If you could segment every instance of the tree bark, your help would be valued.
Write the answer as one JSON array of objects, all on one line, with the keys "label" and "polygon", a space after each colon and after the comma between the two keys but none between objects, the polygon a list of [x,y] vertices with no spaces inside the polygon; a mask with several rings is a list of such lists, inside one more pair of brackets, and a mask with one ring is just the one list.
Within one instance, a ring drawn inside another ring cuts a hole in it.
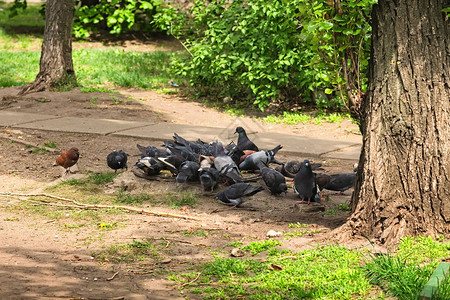
[{"label": "tree bark", "polygon": [[48,0],[46,3],[46,22],[42,47],[40,62],[40,70],[35,80],[21,90],[19,94],[24,94],[32,92],[36,92],[45,90],[69,83],[75,83],[76,81],[72,58],[72,25],[74,10],[74,4],[73,0]]},{"label": "tree bark", "polygon": [[434,236],[450,232],[450,48],[450,34],[448,17],[441,11],[445,6],[444,1],[434,0],[423,0],[401,1],[380,0],[373,8],[373,24],[372,49],[369,73],[369,87],[361,107],[362,116],[361,129],[363,136],[363,146],[359,164],[360,165],[351,204],[352,214],[347,223],[338,230],[337,234],[352,235],[361,235],[388,245],[394,245],[404,236],[428,235]]}]

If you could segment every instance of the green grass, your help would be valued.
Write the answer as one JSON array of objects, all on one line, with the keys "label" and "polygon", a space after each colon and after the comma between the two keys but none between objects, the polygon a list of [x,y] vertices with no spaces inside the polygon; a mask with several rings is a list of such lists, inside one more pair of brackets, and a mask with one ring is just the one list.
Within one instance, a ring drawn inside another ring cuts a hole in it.
[{"label": "green grass", "polygon": [[[172,53],[162,51],[150,52],[144,52],[117,50],[96,50],[94,49],[88,50],[81,49],[73,51],[73,58],[75,71],[78,83],[82,87],[83,91],[99,91],[104,92],[109,91],[114,88],[128,88],[132,87],[144,89],[152,89],[161,88],[167,86],[169,80],[173,78],[169,73],[169,64]],[[0,87],[6,87],[23,85],[33,81],[39,70],[39,61],[40,51],[22,52],[16,52],[0,51]]]},{"label": "green grass", "polygon": [[57,143],[53,141],[48,141],[50,142],[45,142],[44,145],[49,148],[56,149],[57,147]]},{"label": "green grass", "polygon": [[[398,298],[399,300],[416,299],[429,279],[432,273],[442,258],[450,256],[450,243],[444,243],[442,239],[436,240],[430,237],[425,237],[409,238],[403,238],[396,253],[371,255],[363,269],[366,275],[372,283],[380,286],[389,294]],[[441,288],[444,294],[447,288],[444,283]]]},{"label": "green grass", "polygon": [[[337,299],[384,299],[390,295],[402,299],[416,299],[432,272],[443,257],[450,255],[450,246],[441,239],[436,240],[427,237],[403,238],[396,253],[378,255],[372,254],[366,249],[350,249],[336,245],[319,245],[312,249],[294,252],[284,249],[275,241],[261,241],[242,247],[239,242],[236,246],[251,249],[260,253],[267,250],[265,259],[231,258],[216,257],[211,261],[197,266],[194,272],[181,273],[170,278],[181,283],[193,282],[183,286],[192,293],[200,294],[202,299]],[[441,282],[439,294],[433,299],[450,299],[447,295],[450,291],[449,278]],[[198,276],[197,280],[192,280]]]},{"label": "green grass", "polygon": [[42,35],[44,31],[45,23],[45,19],[39,14],[40,4],[28,3],[28,6],[26,10],[22,11],[16,16],[9,18],[9,10],[6,9],[13,4],[0,2],[0,27],[0,51],[18,51],[39,50],[42,42]]},{"label": "green grass", "polygon": [[339,113],[335,113],[327,114],[322,111],[312,115],[299,112],[285,112],[281,115],[270,115],[262,119],[265,123],[284,124],[294,125],[300,123],[307,124],[312,123],[317,125],[321,125],[325,122],[332,123],[340,123],[349,117]]},{"label": "green grass", "polygon": [[145,201],[147,201],[151,199],[150,195],[144,193],[133,195],[135,194],[124,193],[126,192],[120,191],[116,194],[116,198],[115,202],[117,203],[124,204],[141,204]]},{"label": "green grass", "polygon": [[134,240],[131,243],[118,245],[114,245],[110,246],[108,250],[97,252],[93,252],[92,256],[101,261],[109,261],[117,263],[125,262],[130,263],[138,261],[146,261],[150,258],[154,259],[160,257],[156,246],[149,241],[145,239],[141,240],[142,241],[132,239]]},{"label": "green grass", "polygon": [[[360,269],[358,264],[362,257],[361,253],[338,246],[328,246],[294,253],[273,249],[267,254],[266,261],[258,261],[249,259],[229,258],[217,258],[200,266],[197,272],[182,274],[172,279],[182,282],[191,281],[196,274],[201,273],[198,279],[195,283],[186,286],[194,293],[201,294],[204,299],[235,299],[241,297],[245,299],[356,299],[365,297],[372,288]],[[283,259],[288,255],[293,258]]]},{"label": "green grass", "polygon": [[239,248],[243,249],[241,250],[250,251],[254,253],[252,254],[257,254],[281,245],[281,244],[282,243],[277,240],[266,240],[262,241],[256,241],[252,242],[248,245]]},{"label": "green grass", "polygon": [[163,195],[163,202],[168,204],[170,207],[175,208],[180,208],[184,206],[188,206],[192,208],[196,208],[197,202],[196,195],[193,194],[188,192],[182,192],[178,193],[167,193]]}]

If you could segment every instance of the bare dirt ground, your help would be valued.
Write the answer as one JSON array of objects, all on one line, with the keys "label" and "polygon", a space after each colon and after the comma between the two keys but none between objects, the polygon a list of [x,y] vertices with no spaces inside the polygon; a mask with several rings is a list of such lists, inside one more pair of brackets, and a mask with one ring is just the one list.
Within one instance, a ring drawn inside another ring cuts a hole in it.
[{"label": "bare dirt ground", "polygon": [[[128,194],[147,193],[157,200],[161,194],[186,190],[196,195],[197,203],[194,208],[186,206],[176,209],[159,201],[143,203],[142,208],[160,212],[186,215],[199,220],[189,220],[132,213],[107,214],[108,222],[115,222],[120,225],[109,231],[101,230],[96,222],[74,229],[67,228],[79,209],[74,209],[60,217],[22,208],[19,204],[27,198],[0,196],[0,236],[2,243],[0,250],[0,299],[127,299],[198,299],[198,295],[188,295],[186,291],[179,290],[175,282],[168,280],[169,274],[187,269],[212,258],[211,253],[220,251],[227,255],[233,247],[228,244],[237,241],[247,242],[264,239],[269,230],[292,232],[291,223],[305,223],[309,233],[301,237],[278,236],[284,248],[298,250],[331,240],[330,231],[344,223],[349,213],[336,208],[350,199],[352,190],[346,191],[344,196],[326,193],[330,196],[319,205],[296,205],[297,199],[291,187],[286,196],[275,197],[264,191],[251,198],[239,208],[232,209],[214,200],[214,194],[202,193],[198,184],[181,187],[170,181],[151,181],[139,178],[129,170],[119,174],[113,183],[104,187],[104,193],[114,193],[124,188]],[[75,90],[68,92],[36,93],[20,99],[6,98],[0,102],[0,109],[56,115],[173,123],[220,127],[235,122],[244,122],[248,127],[265,128],[277,132],[330,139],[341,139],[356,142],[361,140],[357,127],[349,122],[315,125],[297,125],[293,126],[265,124],[250,118],[237,118],[175,95],[161,95],[151,91],[122,90],[120,94],[84,93]],[[128,159],[130,167],[136,162],[138,153],[136,143],[147,145],[155,144],[143,139],[41,131],[0,128],[0,192],[37,193],[45,190],[60,180],[62,169],[52,165],[60,152],[74,146],[79,147],[82,154],[78,165],[79,173],[71,176],[77,177],[88,172],[112,172],[106,165],[106,155],[114,149],[123,149],[132,156]],[[115,245],[129,244],[134,240],[149,240],[158,250],[159,255],[140,261],[119,263],[99,258],[99,254]],[[355,161],[321,160],[311,159],[323,163],[325,173],[350,172]],[[42,145],[47,142],[56,142],[57,150],[45,153],[31,153],[27,144]],[[277,157],[281,161],[305,159],[284,155],[281,150]],[[0,97],[14,93],[17,89],[0,89]],[[265,184],[261,181],[254,184]]]}]

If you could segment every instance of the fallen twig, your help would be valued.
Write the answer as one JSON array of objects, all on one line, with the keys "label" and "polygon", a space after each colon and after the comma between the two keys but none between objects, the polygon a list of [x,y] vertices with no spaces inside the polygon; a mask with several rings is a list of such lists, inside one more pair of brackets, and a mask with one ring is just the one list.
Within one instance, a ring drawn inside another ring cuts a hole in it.
[{"label": "fallen twig", "polygon": [[108,281],[112,281],[119,273],[119,271],[118,271],[114,273],[111,277],[106,279]]},{"label": "fallen twig", "polygon": [[76,205],[84,208],[95,209],[117,209],[126,210],[126,211],[139,213],[158,216],[164,217],[168,217],[184,219],[188,220],[201,221],[201,220],[197,218],[184,215],[173,214],[171,213],[158,212],[127,206],[121,206],[123,205],[116,206],[112,205],[90,204],[86,204],[78,202],[74,200],[53,195],[43,193],[29,194],[5,192],[0,192],[0,195],[10,196],[33,197],[44,197],[51,198],[72,203]]}]

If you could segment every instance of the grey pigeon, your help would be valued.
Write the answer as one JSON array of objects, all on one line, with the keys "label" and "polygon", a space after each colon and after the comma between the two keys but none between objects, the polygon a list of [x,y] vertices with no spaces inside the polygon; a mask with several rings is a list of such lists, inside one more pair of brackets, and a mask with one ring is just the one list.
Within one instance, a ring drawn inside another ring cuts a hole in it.
[{"label": "grey pigeon", "polygon": [[280,145],[276,146],[273,150],[265,151],[264,150],[256,152],[247,156],[242,163],[239,164],[240,171],[241,170],[256,170],[260,169],[265,166],[267,166],[271,163],[275,163],[281,165],[283,164],[281,163],[275,159],[275,157],[276,153],[283,147]]},{"label": "grey pigeon", "polygon": [[153,146],[144,147],[139,144],[136,144],[137,147],[141,153],[141,158],[148,157],[166,157],[170,154],[167,150],[163,149],[159,149]]},{"label": "grey pigeon", "polygon": [[217,199],[228,205],[233,205],[233,207],[238,207],[243,201],[242,197],[251,196],[265,189],[259,186],[254,186],[246,183],[240,182],[242,183],[236,183],[228,187],[224,190],[216,194],[216,199]]},{"label": "grey pigeon", "polygon": [[152,157],[143,157],[145,158],[141,158],[136,164],[136,168],[137,167],[143,171],[146,175],[154,176],[159,174],[161,170],[165,167],[163,163],[159,161],[158,161]]},{"label": "grey pigeon", "polygon": [[249,139],[244,128],[239,126],[239,127],[236,128],[235,133],[238,133],[238,137],[237,146],[240,150],[250,150],[259,151],[258,147]]},{"label": "grey pigeon", "polygon": [[214,166],[219,172],[222,176],[232,180],[233,183],[242,182],[243,180],[242,176],[236,164],[232,159],[232,158],[226,155],[225,153],[222,145],[218,145],[217,155],[214,160]]},{"label": "grey pigeon", "polygon": [[300,203],[303,203],[304,199],[308,201],[308,205],[311,201],[315,202],[315,197],[317,193],[317,186],[315,178],[315,174],[312,171],[310,161],[305,159],[300,169],[294,178],[294,190],[297,195],[302,199]]},{"label": "grey pigeon", "polygon": [[356,173],[341,173],[329,175],[328,174],[318,173],[316,176],[316,181],[318,186],[320,190],[325,189],[334,191],[338,191],[342,193],[353,186],[356,178]]},{"label": "grey pigeon", "polygon": [[[297,174],[304,162],[296,161],[287,161],[287,162],[280,166],[276,167],[276,170],[283,174],[283,175],[287,177],[294,178],[296,174]],[[311,165],[312,170],[324,170],[321,168],[322,164],[318,163],[310,163]]]},{"label": "grey pigeon", "polygon": [[261,175],[263,180],[270,191],[273,195],[278,195],[284,192],[287,192],[287,187],[285,177],[279,172],[271,168],[267,167],[263,167],[261,170]]},{"label": "grey pigeon", "polygon": [[123,168],[127,169],[127,161],[128,155],[125,151],[121,150],[117,151],[114,151],[107,155],[107,165],[111,168],[117,172],[118,169],[123,169]]},{"label": "grey pigeon", "polygon": [[198,180],[198,170],[201,166],[196,162],[188,161],[184,161],[181,165],[178,171],[178,173],[176,177],[176,182],[179,183],[185,183],[188,181],[193,181]]},{"label": "grey pigeon", "polygon": [[213,191],[216,186],[217,186],[219,177],[219,172],[217,169],[213,168],[203,168],[200,172],[199,174],[200,182],[205,192],[206,191]]}]

